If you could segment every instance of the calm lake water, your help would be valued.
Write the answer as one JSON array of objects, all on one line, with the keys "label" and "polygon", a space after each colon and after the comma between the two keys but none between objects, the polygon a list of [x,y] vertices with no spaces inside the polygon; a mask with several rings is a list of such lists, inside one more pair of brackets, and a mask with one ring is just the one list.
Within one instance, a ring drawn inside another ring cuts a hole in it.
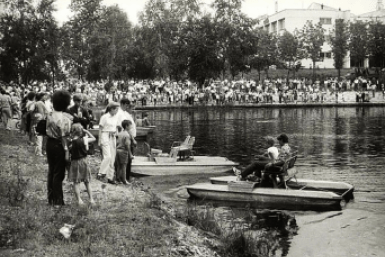
[{"label": "calm lake water", "polygon": [[[347,205],[346,208],[367,209],[375,211],[385,211],[385,189],[385,151],[384,147],[385,137],[385,109],[380,107],[353,107],[275,108],[238,109],[231,108],[205,108],[190,110],[175,109],[147,111],[153,124],[157,126],[153,135],[147,139],[151,146],[163,149],[164,152],[168,152],[173,141],[182,141],[187,135],[196,136],[194,148],[197,155],[215,155],[224,156],[245,166],[251,162],[253,156],[264,151],[264,137],[268,135],[276,137],[282,133],[288,134],[290,146],[299,152],[296,165],[299,177],[321,180],[344,181],[355,186],[355,200]],[[260,244],[259,254],[268,249],[268,256],[286,256],[290,246],[290,239],[296,232],[292,225],[292,219],[288,216],[283,227],[276,226],[277,222],[270,222],[273,226],[268,226],[269,220],[286,215],[293,217],[299,213],[270,213],[261,221],[258,210],[252,210],[252,216],[249,209],[236,208],[211,205],[212,209],[198,204],[191,205],[187,200],[188,196],[182,185],[208,181],[209,174],[189,176],[145,177],[139,179],[151,186],[153,190],[165,194],[173,205],[182,209],[187,207],[194,219],[187,221],[198,227],[206,226],[210,231],[222,230],[222,234],[230,228],[235,229],[234,220],[242,223],[242,228],[257,233],[256,242],[261,242],[260,238],[270,238],[264,247]],[[202,222],[202,218],[212,217],[211,222]],[[218,228],[218,220],[227,221]],[[255,230],[255,222],[259,223]]]}]

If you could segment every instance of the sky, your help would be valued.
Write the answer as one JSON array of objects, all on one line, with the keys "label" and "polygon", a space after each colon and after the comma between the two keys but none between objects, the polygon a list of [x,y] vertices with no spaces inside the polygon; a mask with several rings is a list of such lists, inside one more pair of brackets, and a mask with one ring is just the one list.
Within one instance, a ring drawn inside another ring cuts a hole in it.
[{"label": "sky", "polygon": [[[307,8],[314,2],[315,2],[338,9],[339,8],[344,11],[348,10],[357,15],[373,11],[375,11],[378,0],[304,0],[278,0],[278,12],[287,9],[300,9]],[[275,4],[276,0],[243,0],[242,11],[243,12],[253,19],[265,14],[273,14],[275,11]],[[126,12],[129,19],[133,24],[138,24],[138,15],[144,8],[146,0],[104,0],[102,4],[108,6],[117,4],[122,10]],[[54,14],[60,24],[61,23],[68,21],[71,14],[69,7],[71,0],[56,0],[56,7],[58,11]],[[213,0],[199,0],[203,3],[203,7],[208,7]]]}]

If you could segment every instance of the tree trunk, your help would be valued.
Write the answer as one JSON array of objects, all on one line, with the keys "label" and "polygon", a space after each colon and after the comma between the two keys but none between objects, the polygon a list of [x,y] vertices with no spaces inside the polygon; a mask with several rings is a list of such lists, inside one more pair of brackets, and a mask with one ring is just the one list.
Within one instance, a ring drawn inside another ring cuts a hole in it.
[{"label": "tree trunk", "polygon": [[286,69],[288,70],[286,80],[286,84],[288,82],[289,78],[290,68]]},{"label": "tree trunk", "polygon": [[313,81],[315,81],[315,62],[313,59],[313,73],[312,71],[313,75],[312,73]]}]

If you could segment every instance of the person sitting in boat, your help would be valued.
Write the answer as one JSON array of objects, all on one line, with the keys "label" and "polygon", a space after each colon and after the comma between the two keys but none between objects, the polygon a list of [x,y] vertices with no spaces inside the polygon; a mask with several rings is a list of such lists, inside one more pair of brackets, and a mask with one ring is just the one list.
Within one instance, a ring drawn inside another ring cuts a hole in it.
[{"label": "person sitting in boat", "polygon": [[151,125],[150,121],[148,119],[148,115],[149,114],[145,113],[144,112],[143,119],[142,123],[143,127],[150,127]]},{"label": "person sitting in boat", "polygon": [[290,147],[288,144],[288,139],[287,135],[283,134],[276,138],[280,144],[279,155],[277,159],[266,164],[265,168],[264,169],[262,180],[267,180],[269,177],[272,182],[274,187],[277,188],[278,186],[276,178],[278,176],[281,182],[284,179],[282,173],[281,168],[287,159],[291,157],[292,156],[292,152]]},{"label": "person sitting in boat", "polygon": [[140,118],[140,116],[137,116],[135,122],[136,127],[143,127],[143,119]]},{"label": "person sitting in boat", "polygon": [[[250,175],[254,174],[257,178],[259,181],[262,177],[262,170],[264,170],[265,166],[270,163],[276,161],[279,155],[279,153],[278,148],[274,146],[275,144],[275,139],[269,136],[265,138],[268,146],[268,148],[265,154],[256,156],[259,159],[247,166],[244,170],[240,170],[235,168],[233,168],[235,175],[240,176],[242,181],[243,180],[247,180],[245,179]],[[279,139],[282,135],[278,137]]]}]

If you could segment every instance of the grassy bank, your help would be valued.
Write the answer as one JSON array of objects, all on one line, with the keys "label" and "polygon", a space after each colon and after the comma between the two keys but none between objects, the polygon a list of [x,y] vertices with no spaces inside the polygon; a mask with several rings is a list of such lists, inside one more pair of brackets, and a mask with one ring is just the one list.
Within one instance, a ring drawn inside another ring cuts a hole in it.
[{"label": "grassy bank", "polygon": [[[108,185],[95,180],[91,184],[97,205],[80,207],[75,204],[70,183],[64,183],[65,205],[60,209],[54,209],[47,204],[46,195],[46,176],[48,167],[44,157],[34,157],[32,147],[27,147],[25,138],[13,131],[0,130],[0,161],[1,165],[0,182],[0,250],[0,256],[174,256],[215,256],[214,251],[210,250],[206,239],[200,235],[197,230],[175,220],[171,215],[160,208],[161,202],[150,190],[140,183],[135,183],[129,187]],[[58,231],[65,224],[70,224],[75,226],[70,239],[65,239]],[[93,178],[99,163],[96,156],[90,159]],[[88,203],[86,193],[82,191],[82,198]]]}]

